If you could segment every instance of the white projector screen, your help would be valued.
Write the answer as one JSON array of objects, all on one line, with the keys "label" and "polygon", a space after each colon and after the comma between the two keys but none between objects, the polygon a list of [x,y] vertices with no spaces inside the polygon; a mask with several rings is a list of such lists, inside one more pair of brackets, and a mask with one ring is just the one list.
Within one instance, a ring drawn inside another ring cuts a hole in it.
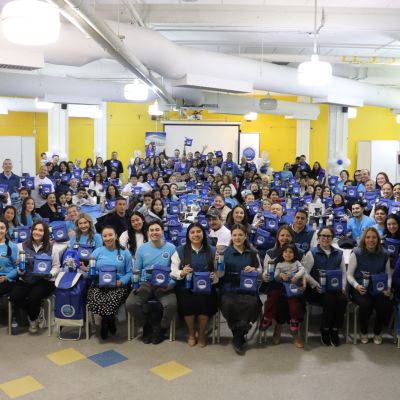
[{"label": "white projector screen", "polygon": [[175,149],[179,149],[182,154],[185,137],[193,139],[192,147],[186,147],[186,151],[194,152],[202,150],[203,145],[208,145],[204,153],[211,152],[218,150],[222,151],[225,159],[227,152],[232,152],[233,156],[233,160],[238,160],[238,141],[240,124],[199,124],[193,124],[187,123],[183,124],[171,123],[164,121],[164,130],[166,133],[166,155],[173,156]]}]

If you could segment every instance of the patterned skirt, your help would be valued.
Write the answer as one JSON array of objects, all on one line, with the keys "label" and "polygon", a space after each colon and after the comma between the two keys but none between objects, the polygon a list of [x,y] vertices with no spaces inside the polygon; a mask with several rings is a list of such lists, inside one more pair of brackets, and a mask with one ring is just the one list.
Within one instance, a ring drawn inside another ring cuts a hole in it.
[{"label": "patterned skirt", "polygon": [[125,301],[129,293],[128,288],[112,288],[108,289],[93,287],[88,290],[87,298],[87,302],[89,310],[94,313],[102,316],[109,315],[113,315],[117,314],[119,308]]}]

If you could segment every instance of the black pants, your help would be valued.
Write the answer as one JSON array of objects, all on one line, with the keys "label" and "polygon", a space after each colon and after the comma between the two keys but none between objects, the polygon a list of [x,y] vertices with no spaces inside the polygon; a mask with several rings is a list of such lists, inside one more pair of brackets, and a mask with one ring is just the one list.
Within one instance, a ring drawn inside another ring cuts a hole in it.
[{"label": "black pants", "polygon": [[28,314],[30,320],[36,320],[38,317],[40,312],[41,302],[44,299],[48,297],[54,292],[55,288],[54,282],[42,279],[34,283],[30,284],[25,282],[21,280],[16,282],[13,288],[10,293],[10,299],[13,304],[22,309]]},{"label": "black pants", "polygon": [[323,309],[322,313],[321,324],[321,329],[334,328],[341,329],[343,325],[345,310],[346,312],[347,299],[345,295],[340,291],[336,292],[332,292],[318,293],[317,291],[307,287],[306,293],[306,297],[309,302],[314,303],[321,305]]},{"label": "black pants", "polygon": [[392,305],[389,297],[382,294],[380,295],[374,296],[370,294],[360,295],[356,290],[352,290],[352,298],[355,303],[359,306],[359,310],[360,330],[362,334],[368,334],[368,329],[369,319],[374,309],[376,314],[376,316],[373,330],[375,335],[381,334],[383,326],[388,324],[391,314],[392,309]]},{"label": "black pants", "polygon": [[15,282],[13,281],[11,282],[7,280],[1,283],[0,284],[0,296],[6,295],[6,294],[10,292],[15,284]]}]

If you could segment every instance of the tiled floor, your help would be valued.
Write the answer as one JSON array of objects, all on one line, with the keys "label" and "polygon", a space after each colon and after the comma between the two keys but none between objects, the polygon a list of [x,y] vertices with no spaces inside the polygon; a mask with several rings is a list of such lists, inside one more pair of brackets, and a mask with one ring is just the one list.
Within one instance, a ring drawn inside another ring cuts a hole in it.
[{"label": "tiled floor", "polygon": [[120,324],[116,336],[107,341],[102,341],[95,335],[88,341],[69,342],[57,340],[55,334],[49,339],[46,332],[36,335],[25,333],[15,336],[8,336],[4,325],[0,325],[0,400],[12,398],[50,400],[103,399],[198,399],[288,399],[370,399],[397,400],[400,392],[400,353],[387,336],[383,345],[343,345],[338,348],[326,348],[321,345],[317,336],[311,336],[309,345],[303,350],[295,349],[288,335],[284,336],[281,345],[258,346],[252,340],[246,355],[242,357],[236,355],[231,347],[229,333],[223,325],[221,344],[208,346],[203,349],[197,347],[191,348],[186,345],[184,329],[177,329],[177,342],[166,341],[159,345],[145,345],[138,340],[126,341],[126,324]]}]

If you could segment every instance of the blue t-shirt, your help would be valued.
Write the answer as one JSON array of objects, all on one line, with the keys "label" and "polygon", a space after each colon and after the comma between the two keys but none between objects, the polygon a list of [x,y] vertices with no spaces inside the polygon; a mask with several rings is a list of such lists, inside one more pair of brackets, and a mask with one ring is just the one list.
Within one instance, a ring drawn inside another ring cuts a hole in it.
[{"label": "blue t-shirt", "polygon": [[[174,245],[168,242],[164,242],[162,246],[158,247],[154,246],[151,242],[147,242],[142,245],[138,249],[136,253],[136,258],[134,266],[135,269],[139,270],[140,282],[148,282],[150,277],[148,273],[146,273],[146,269],[152,269],[156,265],[170,268],[171,264],[171,258],[174,253],[176,249]],[[174,285],[175,281],[171,277],[169,285]]]},{"label": "blue t-shirt", "polygon": [[[94,246],[96,248],[98,248],[102,246],[103,244],[101,235],[97,233],[95,233],[93,242],[88,243],[89,238],[88,235],[81,234],[78,244],[82,244],[86,245],[86,244]],[[76,241],[76,235],[74,234],[71,238],[69,243],[71,248],[73,247]]]},{"label": "blue t-shirt", "polygon": [[360,221],[353,217],[347,223],[347,230],[352,232],[352,238],[358,242],[363,232],[366,228],[371,227],[375,225],[375,221],[371,218],[364,215],[361,221]]},{"label": "blue t-shirt", "polygon": [[0,244],[0,276],[6,276],[8,281],[14,281],[17,276],[17,269],[16,262],[18,255],[18,248],[16,244],[9,242],[9,246],[11,249],[11,255],[7,258],[7,246],[4,242]]},{"label": "blue t-shirt", "polygon": [[108,250],[105,246],[101,246],[93,251],[92,255],[96,262],[96,270],[100,271],[102,267],[109,267],[111,266],[117,268],[117,280],[121,281],[123,286],[125,286],[130,282],[132,275],[132,260],[131,255],[129,251],[125,249],[116,250]]}]

